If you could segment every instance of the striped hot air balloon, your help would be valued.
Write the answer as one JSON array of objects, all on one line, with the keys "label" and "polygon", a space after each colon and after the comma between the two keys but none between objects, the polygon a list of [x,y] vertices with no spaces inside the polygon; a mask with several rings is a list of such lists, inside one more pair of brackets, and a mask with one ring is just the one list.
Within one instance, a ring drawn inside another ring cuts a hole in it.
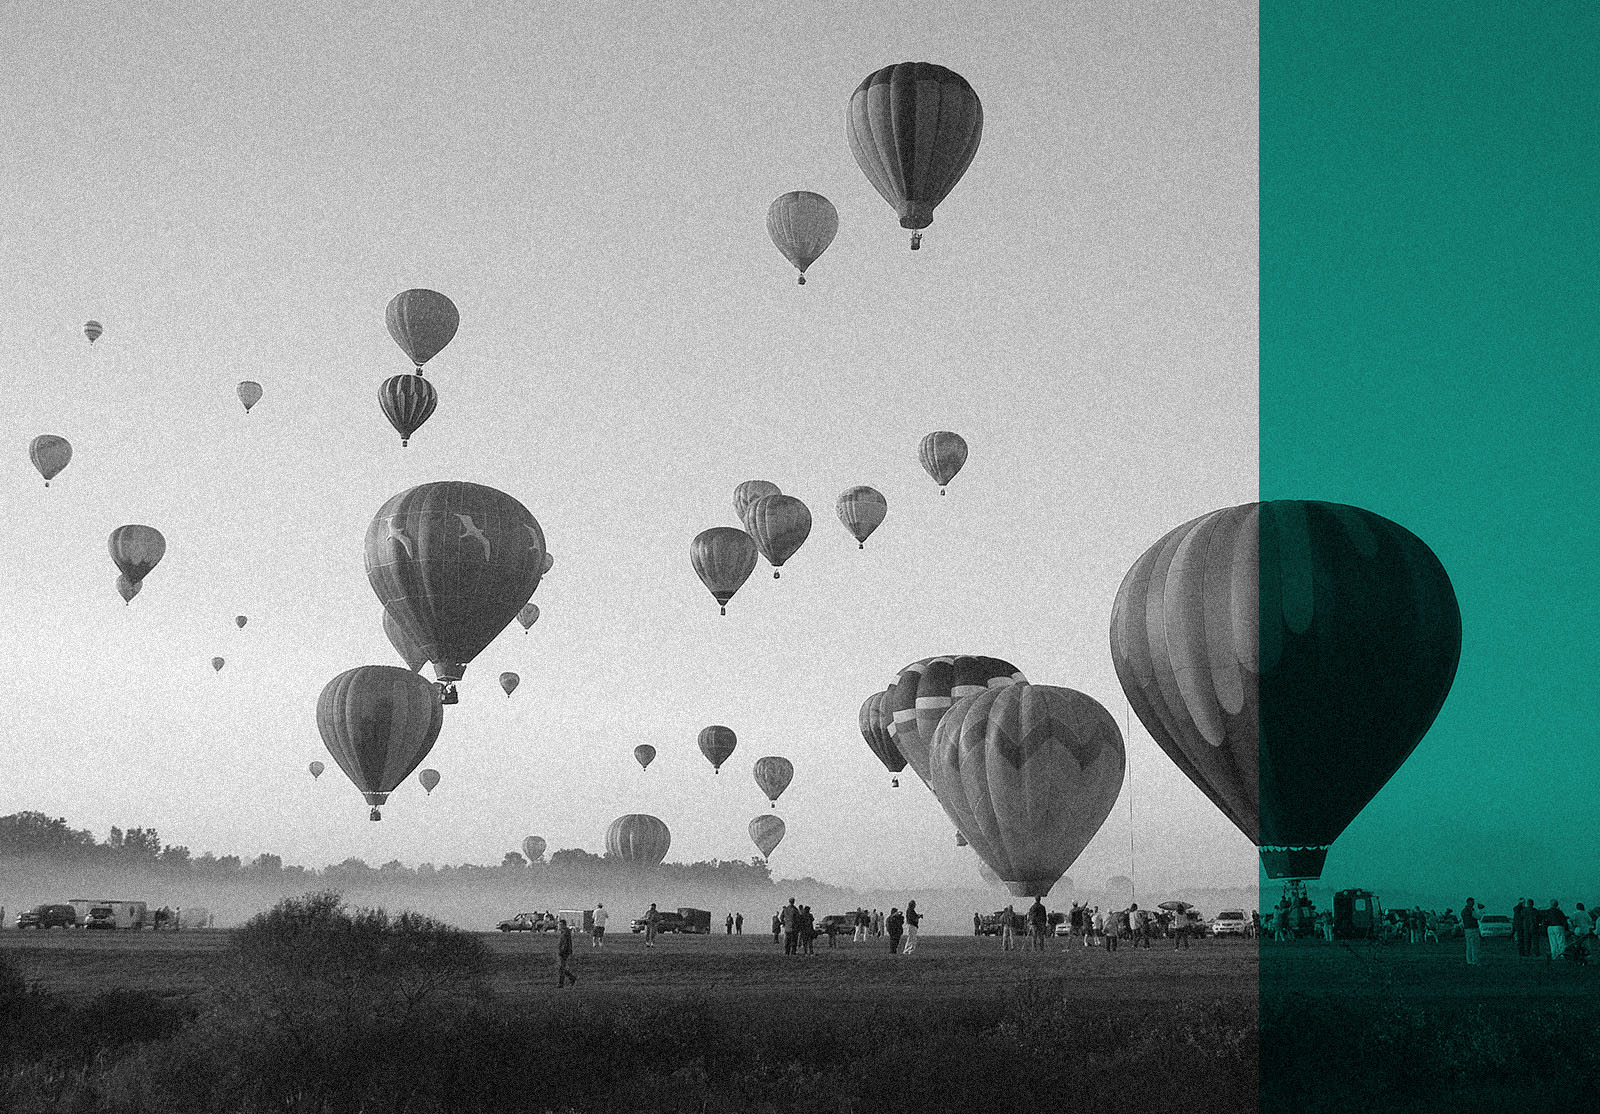
[{"label": "striped hot air balloon", "polygon": [[761,852],[764,859],[769,858],[784,837],[786,830],[786,826],[783,820],[774,814],[765,814],[753,818],[749,825],[749,833],[752,840]]},{"label": "striped hot air balloon", "polygon": [[651,866],[660,865],[670,848],[671,836],[667,825],[657,817],[647,814],[627,814],[614,820],[608,828],[605,840],[607,853],[628,864]]},{"label": "striped hot air balloon", "polygon": [[887,512],[887,502],[882,494],[870,486],[854,486],[843,492],[836,501],[836,512],[841,522],[847,530],[858,542],[858,548],[864,549],[864,543],[884,520]]},{"label": "striped hot air balloon", "polygon": [[721,614],[725,615],[727,604],[749,577],[755,566],[758,554],[756,543],[745,531],[731,527],[714,527],[699,533],[691,543],[690,560],[695,572],[720,606]]},{"label": "striped hot air balloon", "polygon": [[782,254],[799,270],[798,285],[806,284],[806,271],[826,250],[836,235],[839,221],[836,209],[826,197],[810,191],[790,191],[771,202],[766,218],[769,235]]},{"label": "striped hot air balloon", "polygon": [[746,526],[760,552],[774,568],[774,579],[779,578],[779,570],[798,550],[809,535],[812,523],[810,512],[803,502],[792,496],[778,494],[762,496],[751,503],[747,509]]},{"label": "striped hot air balloon", "polygon": [[[874,754],[892,775],[897,775],[906,765],[906,759],[896,744],[890,730],[893,720],[886,703],[888,690],[871,694],[862,705],[859,714],[859,725],[862,736]],[[892,776],[891,787],[899,787],[898,776]]]},{"label": "striped hot air balloon", "polygon": [[67,466],[72,456],[72,447],[66,438],[50,434],[42,434],[33,438],[29,445],[29,458],[43,478],[47,489],[51,480]]},{"label": "striped hot air balloon", "polygon": [[911,250],[920,247],[921,231],[932,223],[935,207],[949,194],[971,164],[982,136],[983,111],[978,95],[962,76],[942,66],[924,62],[907,62],[882,68],[865,78],[852,94],[847,111],[847,136],[852,153],[868,180],[897,213],[901,227],[913,231]]},{"label": "striped hot air balloon", "polygon": [[371,806],[370,820],[381,820],[379,809],[389,795],[425,758],[436,741],[443,723],[443,710],[436,687],[409,671],[394,666],[363,666],[341,673],[326,685],[317,702],[317,725],[329,753]]},{"label": "striped hot air balloon", "polygon": [[954,702],[989,688],[1001,687],[1026,680],[1021,671],[1002,659],[981,656],[952,655],[922,659],[907,666],[885,692],[883,709],[891,718],[889,731],[895,745],[925,784],[931,782],[928,752],[934,730],[945,713]]},{"label": "striped hot air balloon", "polygon": [[781,489],[775,484],[768,481],[756,479],[744,481],[737,485],[734,491],[733,503],[736,514],[742,524],[746,522],[746,516],[749,506],[756,500],[766,495],[781,494]]},{"label": "striped hot air balloon", "polygon": [[103,333],[103,328],[100,322],[93,320],[88,320],[83,327],[83,333],[92,346]]},{"label": "striped hot air balloon", "polygon": [[737,744],[737,738],[733,729],[720,725],[712,725],[704,728],[698,734],[698,745],[701,752],[714,767],[714,773],[720,773],[720,767],[733,753]]},{"label": "striped hot air balloon", "polygon": [[408,445],[409,439],[431,416],[437,406],[437,394],[432,384],[418,375],[397,375],[388,379],[380,386],[379,397],[380,407],[385,416],[402,438],[402,448]]},{"label": "striped hot air balloon", "polygon": [[422,367],[452,340],[459,326],[459,313],[453,302],[446,296],[435,291],[418,288],[404,291],[394,296],[386,307],[386,325],[392,338],[412,361],[418,376],[422,375]]},{"label": "striped hot air balloon", "polygon": [[963,466],[968,456],[968,446],[961,436],[949,431],[936,431],[925,436],[919,446],[919,458],[923,467],[940,487],[942,496],[945,488]]},{"label": "striped hot air balloon", "polygon": [[319,779],[325,769],[325,764],[320,761],[311,761],[308,768],[314,780]]},{"label": "striped hot air balloon", "polygon": [[794,767],[789,759],[777,756],[767,756],[758,759],[754,766],[754,777],[758,786],[773,805],[793,780]]}]

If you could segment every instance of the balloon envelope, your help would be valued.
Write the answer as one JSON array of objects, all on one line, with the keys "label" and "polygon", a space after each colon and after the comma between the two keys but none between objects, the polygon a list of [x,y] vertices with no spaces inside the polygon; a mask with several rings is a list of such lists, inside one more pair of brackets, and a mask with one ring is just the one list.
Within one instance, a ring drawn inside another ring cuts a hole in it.
[{"label": "balloon envelope", "polygon": [[836,513],[847,530],[858,542],[858,546],[864,549],[864,542],[884,520],[887,512],[887,503],[885,497],[875,489],[868,486],[856,486],[848,489],[839,496],[836,502]]},{"label": "balloon envelope", "polygon": [[[903,770],[906,764],[906,759],[896,744],[891,734],[892,717],[885,703],[888,692],[875,692],[865,700],[860,709],[858,718],[860,731],[869,748],[891,774],[897,774]],[[892,780],[898,786],[898,777]]]},{"label": "balloon envelope", "polygon": [[448,296],[428,289],[410,289],[395,295],[388,304],[385,315],[387,328],[391,336],[412,361],[419,373],[422,367],[451,341],[459,326],[459,312]]},{"label": "balloon envelope", "polygon": [[754,766],[754,777],[758,786],[767,798],[774,804],[791,782],[794,770],[792,763],[786,758],[775,756],[758,758]]},{"label": "balloon envelope", "polygon": [[404,374],[391,377],[380,385],[379,395],[380,409],[401,437],[402,447],[407,447],[409,439],[432,414],[437,407],[437,392],[430,382],[418,375]]},{"label": "balloon envelope", "polygon": [[236,625],[239,629],[243,629],[248,624],[248,618],[243,615],[237,615],[234,620]]},{"label": "balloon envelope", "polygon": [[1451,687],[1462,647],[1460,610],[1448,575],[1430,548],[1407,529],[1368,510],[1327,502],[1280,500],[1214,511],[1175,528],[1142,555],[1123,579],[1111,616],[1111,651],[1120,682],[1133,710],[1164,752],[1259,848],[1269,877],[1318,878],[1329,846],[1403,763],[1431,725]]},{"label": "balloon envelope", "polygon": [[383,619],[383,630],[398,654],[412,672],[419,672],[427,662],[426,657],[422,656],[415,637],[408,633],[390,613],[385,611]]},{"label": "balloon envelope", "polygon": [[319,761],[312,761],[309,765],[309,770],[314,779],[318,779],[325,770],[325,766],[323,762]]},{"label": "balloon envelope", "polygon": [[538,606],[530,601],[517,613],[517,620],[526,632],[533,624],[537,622],[540,616],[540,610]]},{"label": "balloon envelope", "polygon": [[242,381],[237,386],[236,393],[243,406],[247,414],[261,398],[263,394],[261,385],[253,381]]},{"label": "balloon envelope", "polygon": [[634,757],[641,767],[647,769],[656,756],[656,750],[652,745],[642,744],[634,748]]},{"label": "balloon envelope", "polygon": [[607,853],[626,863],[653,866],[663,861],[670,847],[671,837],[667,825],[658,818],[647,814],[629,814],[616,818],[608,828],[606,835]]},{"label": "balloon envelope", "polygon": [[949,709],[934,732],[931,750],[931,785],[940,804],[977,853],[1018,897],[1047,895],[1105,821],[1118,797],[1126,768],[1122,736],[1112,715],[1089,696],[1068,688],[1021,682],[965,698]]},{"label": "balloon envelope", "polygon": [[433,769],[423,769],[419,775],[419,781],[429,796],[433,790],[439,783],[440,779],[440,775],[438,771]]},{"label": "balloon envelope", "polygon": [[712,725],[704,728],[698,734],[698,746],[703,755],[712,763],[715,772],[720,772],[720,765],[730,757],[737,745],[737,738],[733,729],[720,725]]},{"label": "balloon envelope", "polygon": [[103,326],[97,321],[91,320],[86,322],[83,328],[83,333],[92,345],[103,334]]},{"label": "balloon envelope", "polygon": [[366,534],[365,557],[368,580],[382,604],[406,632],[416,637],[418,653],[432,663],[439,681],[459,680],[466,665],[502,631],[528,601],[539,580],[545,554],[545,538],[537,521],[518,500],[493,488],[465,482],[437,482],[414,487],[390,499],[375,515]]},{"label": "balloon envelope", "polygon": [[748,578],[755,567],[757,556],[757,545],[745,531],[730,527],[714,527],[699,533],[691,543],[690,560],[695,572],[720,606],[722,615],[726,613],[726,605]]},{"label": "balloon envelope", "polygon": [[142,581],[130,581],[125,575],[119,574],[116,580],[116,589],[127,605],[142,589]]},{"label": "balloon envelope", "polygon": [[219,672],[225,666],[225,659],[221,657],[215,657],[210,661],[214,670]]},{"label": "balloon envelope", "polygon": [[922,229],[932,223],[934,209],[950,192],[970,165],[981,139],[983,116],[981,102],[969,83],[958,74],[942,66],[924,62],[905,62],[878,70],[864,79],[852,94],[847,111],[847,137],[853,156],[874,188],[896,210],[902,229]]},{"label": "balloon envelope", "polygon": [[774,568],[775,578],[779,569],[797,551],[809,535],[812,521],[808,508],[799,499],[786,495],[779,494],[762,496],[749,505],[746,515],[746,526],[758,549]]},{"label": "balloon envelope", "polygon": [[782,195],[772,202],[767,213],[767,229],[771,238],[780,251],[800,272],[799,284],[804,284],[806,270],[831,244],[838,230],[838,214],[832,203],[822,195],[807,191],[793,191]]},{"label": "balloon envelope", "polygon": [[965,440],[959,435],[949,431],[936,431],[925,436],[919,446],[919,458],[924,468],[941,488],[941,492],[961,469],[969,455]]},{"label": "balloon envelope", "polygon": [[163,535],[153,527],[141,525],[124,525],[113,530],[107,542],[111,558],[122,574],[130,583],[137,584],[159,563],[165,552],[166,544]]},{"label": "balloon envelope", "polygon": [[734,491],[733,502],[736,515],[743,524],[749,506],[757,499],[769,494],[781,494],[781,490],[776,484],[763,480],[746,480],[737,485]]},{"label": "balloon envelope", "polygon": [[514,672],[507,671],[500,674],[499,679],[499,684],[508,697],[513,693],[520,683],[520,676]]},{"label": "balloon envelope", "polygon": [[749,830],[751,838],[765,859],[769,857],[784,837],[786,826],[782,819],[771,813],[755,817],[750,821]]},{"label": "balloon envelope", "polygon": [[888,730],[897,748],[925,784],[931,784],[929,750],[934,730],[945,713],[955,701],[985,690],[1025,681],[1025,677],[1014,665],[1001,659],[981,656],[950,655],[923,659],[906,666],[886,691],[882,708],[892,719]]},{"label": "balloon envelope", "polygon": [[44,434],[32,438],[29,447],[29,458],[45,481],[45,486],[68,465],[71,459],[72,449],[67,439],[56,435]]},{"label": "balloon envelope", "polygon": [[418,766],[434,745],[443,723],[443,709],[435,685],[399,667],[372,665],[348,670],[329,681],[318,698],[317,725],[329,753],[373,808],[373,819],[378,819],[376,806],[384,804],[388,794]]},{"label": "balloon envelope", "polygon": [[522,842],[522,853],[529,862],[537,862],[542,858],[547,848],[547,841],[542,837],[534,835],[529,835]]}]

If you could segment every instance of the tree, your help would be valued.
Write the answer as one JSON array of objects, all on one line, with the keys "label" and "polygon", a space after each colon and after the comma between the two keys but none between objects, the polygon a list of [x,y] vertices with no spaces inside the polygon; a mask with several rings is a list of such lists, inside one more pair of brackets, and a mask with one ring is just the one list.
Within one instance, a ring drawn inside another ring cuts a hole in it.
[{"label": "tree", "polygon": [[527,861],[523,855],[516,851],[507,851],[504,856],[501,865],[502,868],[509,869],[520,869],[526,867]]},{"label": "tree", "polygon": [[271,853],[261,853],[251,862],[249,870],[265,874],[277,874],[283,871],[283,862],[281,856]]}]

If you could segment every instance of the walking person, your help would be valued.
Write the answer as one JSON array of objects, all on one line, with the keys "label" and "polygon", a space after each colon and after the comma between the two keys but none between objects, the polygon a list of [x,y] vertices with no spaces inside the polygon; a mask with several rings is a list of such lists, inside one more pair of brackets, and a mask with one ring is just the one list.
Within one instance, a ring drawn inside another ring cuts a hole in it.
[{"label": "walking person", "polygon": [[577,976],[570,971],[569,966],[573,948],[572,931],[564,917],[558,921],[558,945],[557,949],[558,969],[558,990],[563,989],[569,980],[574,987],[577,983]]},{"label": "walking person", "polygon": [[591,946],[595,948],[603,948],[607,922],[609,915],[603,903],[598,903],[592,917]]},{"label": "walking person", "polygon": [[1046,908],[1043,904],[1041,899],[1036,896],[1035,901],[1029,910],[1028,919],[1032,944],[1032,950],[1040,952],[1045,951],[1045,939],[1048,916]]},{"label": "walking person", "polygon": [[892,907],[886,922],[890,953],[895,955],[899,950],[900,942],[905,920],[897,907]]},{"label": "walking person", "polygon": [[1480,961],[1481,947],[1481,933],[1479,918],[1483,906],[1469,896],[1466,900],[1460,915],[1466,946],[1466,964],[1471,965],[1478,965]]},{"label": "walking person", "polygon": [[651,902],[645,916],[645,935],[647,948],[653,948],[659,925],[659,916],[656,903]]}]

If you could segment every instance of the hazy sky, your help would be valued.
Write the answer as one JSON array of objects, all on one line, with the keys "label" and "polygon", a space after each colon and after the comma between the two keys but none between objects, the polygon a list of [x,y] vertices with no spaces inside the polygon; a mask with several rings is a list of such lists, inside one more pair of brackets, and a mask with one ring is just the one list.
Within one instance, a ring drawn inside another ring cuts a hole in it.
[{"label": "hazy sky", "polygon": [[[856,730],[857,707],[911,659],[954,651],[1005,656],[1036,681],[1072,686],[1126,715],[1106,646],[1110,606],[1126,568],[1170,526],[1257,495],[1256,29],[1254,4],[372,4],[95,6],[68,0],[0,8],[0,377],[1,623],[12,651],[13,703],[4,723],[0,813],[34,807],[96,831],[142,823],[197,852],[282,854],[290,862],[495,862],[529,833],[597,851],[614,815],[649,810],[671,825],[673,859],[752,856],[746,823],[766,806],[749,773],[759,755],[786,754],[798,772],[776,810],[790,826],[773,871],[860,885],[972,883],[976,862],[909,768],[896,791]],[[558,564],[536,595],[544,616],[527,636],[514,625],[472,663],[429,764],[444,776],[431,798],[408,781],[376,824],[336,766],[314,783],[316,695],[333,675],[362,663],[394,663],[362,565],[362,534],[380,504],[409,485],[450,478],[489,484],[517,496],[540,520]],[[843,110],[862,76],[905,59],[939,62],[968,77],[985,104],[984,142],[917,252],[849,155]],[[1133,724],[1128,747],[1140,887],[1249,882],[1255,852]],[[813,535],[775,583],[763,563],[721,619],[686,558],[698,530],[735,522],[732,487],[765,477],[811,507]],[[382,323],[387,299],[413,285],[445,291],[461,309],[460,334],[428,367],[441,405],[406,450],[377,409],[378,383],[409,367]],[[764,232],[767,204],[792,188],[821,191],[839,208],[841,231],[803,289]],[[169,551],[130,608],[117,597],[105,537],[124,522],[157,526]],[[1130,871],[1129,788],[1071,874],[1090,883]],[[834,517],[835,496],[861,482],[885,492],[890,514],[862,553]],[[944,498],[916,461],[919,438],[940,427],[966,436],[971,458]],[[76,457],[47,492],[24,450],[43,431],[69,437]],[[734,727],[740,748],[715,778],[694,739],[711,722]],[[266,397],[247,417],[233,394],[239,379],[259,380]],[[503,668],[523,676],[509,702],[494,681]],[[660,752],[647,772],[631,756],[646,741]],[[89,317],[106,325],[92,349],[79,331]]]}]

